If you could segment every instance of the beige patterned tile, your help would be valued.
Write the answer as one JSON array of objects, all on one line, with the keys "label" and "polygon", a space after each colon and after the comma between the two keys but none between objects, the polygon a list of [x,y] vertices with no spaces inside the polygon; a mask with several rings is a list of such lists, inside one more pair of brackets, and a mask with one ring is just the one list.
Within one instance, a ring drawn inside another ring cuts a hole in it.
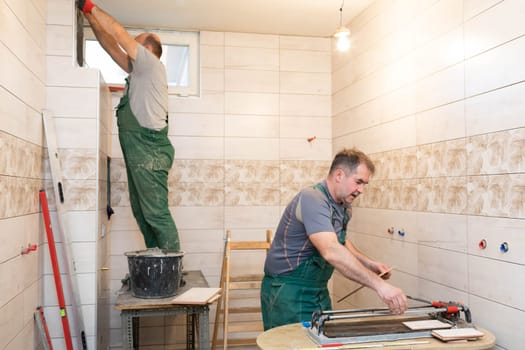
[{"label": "beige patterned tile", "polygon": [[418,180],[416,179],[401,180],[401,187],[400,192],[397,197],[399,198],[400,207],[399,209],[411,211],[416,210],[418,202]]},{"label": "beige patterned tile", "polygon": [[298,192],[302,190],[303,188],[310,187],[314,184],[310,183],[302,183],[286,182],[288,183],[283,183],[281,184],[280,193],[280,200],[279,205],[284,206],[288,205]]},{"label": "beige patterned tile", "polygon": [[468,213],[472,215],[481,215],[520,218],[525,218],[525,176],[522,174],[504,174],[506,175],[478,176],[471,176],[468,180]]},{"label": "beige patterned tile", "polygon": [[169,185],[168,201],[170,206],[220,206],[224,204],[224,189],[222,183],[206,183],[184,182],[178,182]]},{"label": "beige patterned tile", "polygon": [[440,212],[442,205],[442,194],[445,182],[445,178],[425,178],[419,180],[419,184],[418,191],[419,194],[417,207],[419,211],[434,212]]},{"label": "beige patterned tile", "polygon": [[525,171],[525,128],[517,129],[470,137],[467,144],[468,156],[468,174],[472,175],[495,174],[521,172]]},{"label": "beige patterned tile", "polygon": [[313,185],[326,177],[330,167],[331,161],[315,161],[307,160],[303,161],[299,160],[288,160],[284,161],[281,161],[280,168],[281,176],[280,180],[282,184],[292,183],[306,183]]},{"label": "beige patterned tile", "polygon": [[240,182],[254,182],[259,183],[274,184],[279,182],[279,161],[250,160],[227,160],[225,163],[225,184],[234,184]]},{"label": "beige patterned tile", "polygon": [[466,173],[467,162],[466,151],[466,143],[464,139],[455,140],[420,146],[418,147],[417,156],[418,168],[416,173],[418,177],[458,176],[465,175]]},{"label": "beige patterned tile", "polygon": [[95,149],[60,149],[59,152],[61,172],[64,179],[73,179],[80,180],[95,179],[97,174],[97,158]]},{"label": "beige patterned tile", "polygon": [[96,210],[97,188],[97,180],[64,180],[64,196],[68,206],[68,210]]},{"label": "beige patterned tile", "polygon": [[128,185],[127,182],[111,182],[111,203],[112,207],[119,207],[130,206],[129,199]]},{"label": "beige patterned tile", "polygon": [[411,147],[409,148],[401,149],[400,170],[399,178],[404,179],[411,179],[417,177],[417,147]]},{"label": "beige patterned tile", "polygon": [[16,157],[17,153],[17,143],[16,138],[6,133],[0,132],[0,144],[1,148],[0,157],[0,174],[12,175],[16,174],[17,165],[17,161]]},{"label": "beige patterned tile", "polygon": [[169,175],[169,182],[220,182],[224,181],[224,162],[221,160],[201,160],[197,159],[189,160],[180,160],[176,159],[174,163]]},{"label": "beige patterned tile", "polygon": [[110,164],[110,179],[111,183],[118,182],[127,182],[127,177],[124,160],[123,158],[112,158]]},{"label": "beige patterned tile", "polygon": [[419,178],[425,178],[430,177],[431,172],[435,167],[434,163],[434,159],[432,155],[432,144],[427,144],[425,145],[418,146],[416,156],[417,161],[417,165],[416,176]]},{"label": "beige patterned tile", "polygon": [[442,206],[440,212],[454,214],[465,214],[467,211],[468,202],[467,191],[467,178],[464,176],[457,177],[450,177],[446,178],[445,182],[445,186],[443,190],[443,199]]},{"label": "beige patterned tile", "polygon": [[280,205],[280,192],[277,184],[274,185],[262,183],[233,183],[225,186],[225,205],[230,206],[257,205],[255,206],[264,205]]}]

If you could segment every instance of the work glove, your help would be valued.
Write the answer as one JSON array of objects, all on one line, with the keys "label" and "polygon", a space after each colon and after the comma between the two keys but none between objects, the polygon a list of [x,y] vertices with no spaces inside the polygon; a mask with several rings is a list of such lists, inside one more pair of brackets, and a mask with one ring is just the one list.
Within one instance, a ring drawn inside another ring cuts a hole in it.
[{"label": "work glove", "polygon": [[77,8],[81,10],[84,13],[91,13],[92,9],[95,5],[91,0],[77,0]]}]

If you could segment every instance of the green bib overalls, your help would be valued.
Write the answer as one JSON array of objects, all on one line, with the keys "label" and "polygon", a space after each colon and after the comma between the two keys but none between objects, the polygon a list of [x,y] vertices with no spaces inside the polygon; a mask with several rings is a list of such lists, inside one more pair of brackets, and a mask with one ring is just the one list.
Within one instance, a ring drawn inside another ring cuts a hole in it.
[{"label": "green bib overalls", "polygon": [[[323,310],[331,310],[332,306],[327,284],[332,275],[334,268],[317,251],[291,272],[285,275],[272,276],[265,274],[261,287],[261,305],[264,327],[267,330],[278,326],[310,320],[314,311]],[[343,228],[338,239],[341,244],[345,245],[346,235],[346,226],[348,222],[348,215],[345,209],[343,221]],[[329,198],[324,187],[318,184],[313,187],[322,192]],[[333,210],[332,211],[332,225],[335,219]]]},{"label": "green bib overalls", "polygon": [[142,127],[138,122],[130,107],[129,96],[129,77],[125,92],[117,108],[117,119],[119,131],[119,138],[126,166],[130,203],[133,214],[144,238],[147,249],[157,247],[164,249],[180,250],[179,238],[177,229],[168,207],[168,173],[172,165],[174,156],[174,149],[167,136],[168,126],[159,131]]}]

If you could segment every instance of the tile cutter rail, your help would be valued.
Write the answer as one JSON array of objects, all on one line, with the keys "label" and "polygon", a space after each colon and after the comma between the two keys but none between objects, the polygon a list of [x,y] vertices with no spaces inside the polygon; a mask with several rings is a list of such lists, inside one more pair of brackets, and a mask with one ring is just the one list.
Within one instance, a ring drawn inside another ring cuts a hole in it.
[{"label": "tile cutter rail", "polygon": [[[321,345],[337,343],[349,344],[366,342],[385,341],[431,337],[431,329],[411,329],[402,322],[413,321],[438,320],[449,324],[453,328],[473,327],[470,310],[462,303],[450,301],[446,302],[440,301],[428,302],[421,299],[412,298],[410,299],[426,303],[425,306],[410,307],[403,315],[392,315],[387,308],[373,308],[325,311],[317,311],[313,313],[311,323],[307,334],[317,343]],[[460,312],[464,312],[464,320],[460,316]]]}]

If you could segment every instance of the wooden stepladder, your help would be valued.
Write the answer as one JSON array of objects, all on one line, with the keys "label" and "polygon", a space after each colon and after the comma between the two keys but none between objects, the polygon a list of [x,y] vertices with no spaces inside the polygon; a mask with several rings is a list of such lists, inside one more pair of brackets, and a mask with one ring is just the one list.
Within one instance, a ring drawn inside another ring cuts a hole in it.
[{"label": "wooden stepladder", "polygon": [[[242,273],[241,267],[250,265],[259,258],[262,262],[258,271],[263,271],[264,260],[260,258],[266,256],[272,242],[272,230],[266,230],[266,241],[231,241],[231,231],[227,230],[226,235],[220,285],[223,291],[218,301],[215,320],[212,345],[212,349],[215,350],[218,344],[222,342],[223,348],[256,344],[256,334],[263,331],[262,319],[260,305],[260,288],[263,274],[250,274]],[[218,339],[219,325],[222,325],[222,339]],[[235,259],[235,264],[231,262]],[[234,321],[234,317],[239,318]]]}]

